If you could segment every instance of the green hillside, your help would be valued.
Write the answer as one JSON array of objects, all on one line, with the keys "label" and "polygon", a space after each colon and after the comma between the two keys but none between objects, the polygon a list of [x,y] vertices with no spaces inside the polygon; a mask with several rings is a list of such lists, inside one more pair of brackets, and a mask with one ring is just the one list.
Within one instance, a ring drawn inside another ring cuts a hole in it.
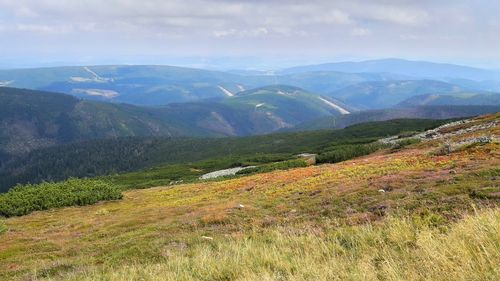
[{"label": "green hillside", "polygon": [[330,93],[329,96],[339,99],[350,105],[363,109],[377,109],[388,108],[394,106],[408,98],[418,95],[439,93],[441,94],[458,92],[462,90],[459,86],[443,82],[430,80],[405,80],[401,81],[387,81],[365,82],[356,84],[334,92]]},{"label": "green hillside", "polygon": [[500,106],[478,106],[468,105],[464,106],[444,105],[442,106],[426,106],[404,107],[392,108],[388,109],[370,110],[358,112],[354,112],[348,115],[322,117],[314,120],[298,124],[292,128],[284,131],[296,131],[315,130],[331,128],[344,128],[353,124],[375,121],[382,121],[401,118],[415,118],[444,119],[470,117],[484,114],[500,112]]},{"label": "green hillside", "polygon": [[[23,153],[40,147],[44,147],[56,144],[102,138],[132,136],[142,136],[161,135],[174,136],[187,135],[188,131],[184,130],[179,126],[171,126],[166,122],[153,117],[147,109],[126,105],[117,105],[85,101],[63,94],[8,88],[0,88],[0,148],[3,152],[12,154]],[[188,132],[191,136],[194,131]]]},{"label": "green hillside", "polygon": [[254,91],[247,91],[241,95],[230,97],[217,101],[208,101],[192,103],[172,104],[161,107],[141,107],[124,104],[115,104],[81,100],[68,95],[3,87],[0,91],[0,149],[4,153],[22,153],[37,148],[56,144],[95,139],[131,136],[230,136],[251,135],[268,133],[300,123],[324,116],[339,114],[337,110],[327,103],[325,99],[297,88],[293,88],[293,95],[280,95],[279,93],[287,90],[292,91],[289,86],[274,86]]},{"label": "green hillside", "polygon": [[324,116],[340,115],[343,108],[336,108],[332,102],[315,94],[309,93],[299,88],[288,86],[279,85],[275,86],[269,86],[238,93],[237,96],[224,99],[222,103],[229,106],[239,113],[244,112],[252,123],[253,130],[257,133],[263,133],[291,127],[299,123]]}]

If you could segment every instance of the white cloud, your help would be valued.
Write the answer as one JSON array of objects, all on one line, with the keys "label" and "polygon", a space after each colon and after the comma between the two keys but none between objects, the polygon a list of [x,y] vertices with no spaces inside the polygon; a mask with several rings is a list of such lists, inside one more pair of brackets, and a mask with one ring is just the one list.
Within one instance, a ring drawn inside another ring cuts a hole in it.
[{"label": "white cloud", "polygon": [[241,38],[250,37],[256,37],[263,36],[269,34],[269,30],[264,27],[260,27],[258,28],[247,30],[235,30],[237,29],[222,30],[214,31],[213,33],[214,37],[220,38],[227,37],[237,37]]},{"label": "white cloud", "polygon": [[422,39],[422,36],[417,35],[413,34],[402,34],[398,36],[400,37],[399,38],[403,40],[418,40]]},{"label": "white cloud", "polygon": [[419,9],[402,8],[398,7],[390,6],[375,6],[366,11],[366,18],[370,19],[374,19],[379,21],[386,22],[403,25],[414,26],[419,26],[428,24],[430,20],[430,16],[426,11]]},{"label": "white cloud", "polygon": [[[9,32],[11,55],[36,52],[44,45],[55,53],[61,54],[70,50],[92,56],[97,56],[105,49],[118,53],[142,54],[146,53],[203,55],[214,54],[258,55],[262,53],[297,55],[319,54],[332,57],[361,55],[366,57],[406,55],[413,57],[424,54],[427,48],[432,55],[447,54],[451,48],[458,54],[468,55],[473,54],[482,55],[495,54],[500,43],[500,2],[492,0],[471,1],[461,0],[380,0],[374,1],[360,0],[166,0],[0,0],[0,31]],[[483,42],[479,46],[471,42]]]},{"label": "white cloud", "polygon": [[363,36],[367,36],[371,34],[370,30],[365,28],[355,28],[351,31],[351,35],[353,36],[357,36],[361,37]]},{"label": "white cloud", "polygon": [[17,24],[15,28],[19,31],[25,32],[42,33],[66,33],[70,32],[74,29],[71,25],[57,26],[42,25],[36,24]]},{"label": "white cloud", "polygon": [[38,14],[28,7],[24,6],[21,6],[15,9],[15,15],[22,18],[32,18],[38,16]]},{"label": "white cloud", "polygon": [[493,20],[489,20],[489,22],[488,22],[490,26],[496,28],[500,28],[500,19],[491,19]]},{"label": "white cloud", "polygon": [[226,37],[233,35],[237,33],[237,30],[235,29],[230,29],[228,30],[222,30],[214,31],[213,34],[214,36],[219,38]]}]

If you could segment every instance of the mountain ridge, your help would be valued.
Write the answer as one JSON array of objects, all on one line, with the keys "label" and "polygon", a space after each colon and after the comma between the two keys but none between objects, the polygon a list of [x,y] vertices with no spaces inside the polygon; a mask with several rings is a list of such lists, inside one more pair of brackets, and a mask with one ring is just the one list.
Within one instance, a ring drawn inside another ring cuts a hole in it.
[{"label": "mountain ridge", "polygon": [[[233,95],[238,92],[259,87],[282,84],[295,86],[312,92],[326,95],[330,93],[358,83],[395,80],[424,79],[412,77],[406,73],[391,73],[384,71],[359,73],[332,71],[319,71],[295,73],[276,73],[272,75],[243,75],[226,72],[174,66],[154,65],[112,65],[104,66],[97,65],[91,66],[52,67],[31,69],[0,70],[0,86],[5,86],[66,93],[85,99],[118,103],[123,102],[138,105],[162,105],[179,102],[191,102],[203,100],[209,98],[222,98]],[[461,79],[460,83],[484,89],[496,88],[500,87],[497,82],[480,82]]]},{"label": "mountain ridge", "polygon": [[500,105],[500,93],[464,92],[459,92],[452,94],[430,94],[414,96],[407,99],[399,103],[396,107],[426,106],[431,105],[487,105],[491,106],[496,105]]},{"label": "mountain ridge", "polygon": [[385,72],[399,74],[404,74],[420,78],[433,78],[437,77],[442,78],[464,78],[474,80],[500,80],[500,72],[497,71],[447,63],[437,63],[425,61],[409,60],[392,58],[380,59],[352,62],[354,61],[328,63],[304,66],[299,66],[282,70],[281,73],[285,74],[315,71],[337,71],[353,73],[374,72]]}]

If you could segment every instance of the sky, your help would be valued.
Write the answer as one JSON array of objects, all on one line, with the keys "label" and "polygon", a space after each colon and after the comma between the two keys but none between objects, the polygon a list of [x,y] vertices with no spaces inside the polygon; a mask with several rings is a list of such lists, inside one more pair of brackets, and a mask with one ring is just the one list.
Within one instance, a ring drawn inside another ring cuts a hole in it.
[{"label": "sky", "polygon": [[80,64],[165,64],[212,68],[270,69],[303,64],[384,58],[399,58],[445,62],[500,69],[500,0],[310,0],[306,1],[284,0],[50,0],[0,0],[0,68]]}]

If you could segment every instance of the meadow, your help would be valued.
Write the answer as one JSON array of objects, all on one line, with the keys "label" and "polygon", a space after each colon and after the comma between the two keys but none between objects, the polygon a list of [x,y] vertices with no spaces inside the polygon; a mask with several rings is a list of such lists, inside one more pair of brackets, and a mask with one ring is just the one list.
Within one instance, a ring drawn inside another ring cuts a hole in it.
[{"label": "meadow", "polygon": [[[497,266],[500,260],[500,212],[499,207],[500,145],[497,141],[467,146],[445,154],[439,153],[445,141],[437,139],[423,142],[407,144],[395,149],[382,149],[368,155],[338,163],[271,171],[228,179],[125,190],[121,200],[101,202],[93,205],[58,208],[6,219],[0,226],[0,276],[7,280],[498,280],[500,276]],[[499,136],[499,127],[455,135],[453,141],[485,135]],[[490,116],[476,122],[485,122],[499,117]]]}]

